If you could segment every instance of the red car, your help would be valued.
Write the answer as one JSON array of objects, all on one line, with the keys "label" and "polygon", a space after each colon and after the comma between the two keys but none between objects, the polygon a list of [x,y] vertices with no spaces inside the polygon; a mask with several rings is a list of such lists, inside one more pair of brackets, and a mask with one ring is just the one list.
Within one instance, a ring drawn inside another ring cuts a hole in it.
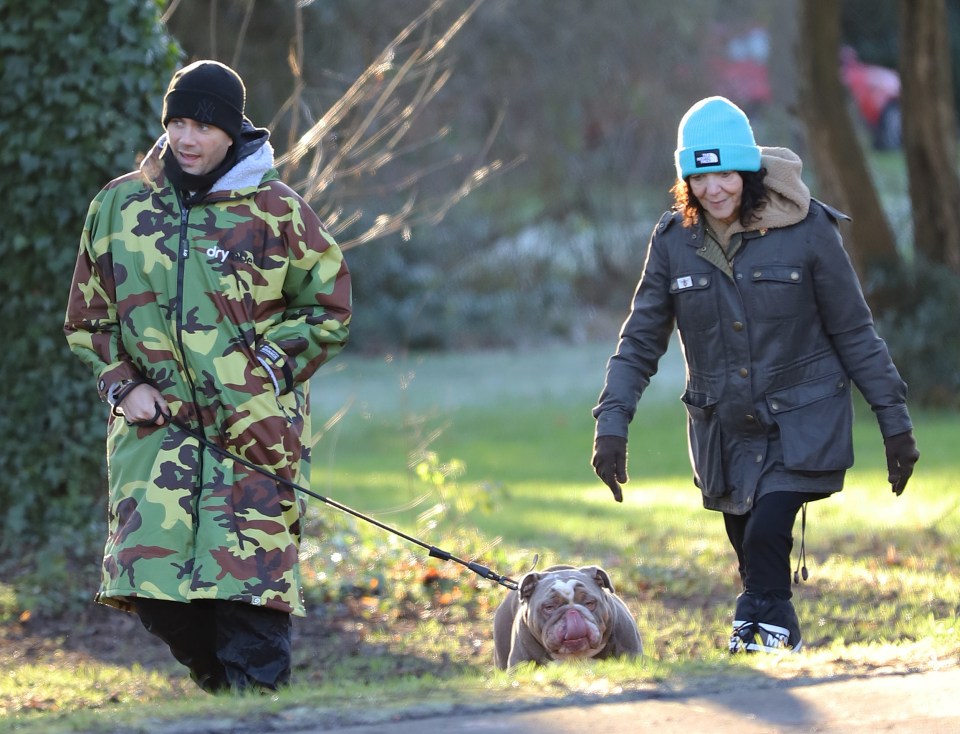
[{"label": "red car", "polygon": [[[843,46],[840,57],[840,76],[850,94],[861,117],[871,132],[873,146],[879,150],[899,149],[901,142],[900,79],[895,70],[862,62],[852,48]],[[769,41],[766,28],[752,27],[727,39],[720,53],[714,55],[710,63],[715,75],[714,82],[717,91],[748,110],[755,109],[771,101],[772,97],[768,72]]]},{"label": "red car", "polygon": [[714,55],[709,64],[716,74],[715,83],[718,93],[730,99],[748,111],[761,107],[772,100],[767,63],[769,55],[769,38],[766,29],[759,27],[753,27],[730,38],[724,44],[720,53]]},{"label": "red car", "polygon": [[841,52],[841,75],[844,83],[850,92],[862,117],[872,131],[874,147],[880,150],[900,148],[901,142],[900,82],[899,74],[892,69],[863,63],[852,48],[844,46]]}]

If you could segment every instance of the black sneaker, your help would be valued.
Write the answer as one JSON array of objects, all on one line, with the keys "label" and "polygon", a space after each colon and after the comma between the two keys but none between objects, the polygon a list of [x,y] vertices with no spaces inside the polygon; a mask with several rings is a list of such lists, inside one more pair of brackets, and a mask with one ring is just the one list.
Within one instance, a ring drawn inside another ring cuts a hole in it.
[{"label": "black sneaker", "polygon": [[767,598],[743,592],[738,598],[728,650],[732,653],[744,652],[748,653],[757,652],[782,653],[800,651],[802,644],[799,622],[792,604],[789,600]]}]

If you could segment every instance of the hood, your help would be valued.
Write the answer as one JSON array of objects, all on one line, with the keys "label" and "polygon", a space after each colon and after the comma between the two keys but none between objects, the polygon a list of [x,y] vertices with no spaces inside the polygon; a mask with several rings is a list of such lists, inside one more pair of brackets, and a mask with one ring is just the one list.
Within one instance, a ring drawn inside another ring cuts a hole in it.
[{"label": "hood", "polygon": [[767,173],[764,182],[769,191],[767,206],[759,212],[761,219],[753,228],[775,228],[788,226],[801,222],[808,214],[811,198],[810,191],[801,178],[802,162],[798,155],[789,149],[780,147],[761,147],[761,166],[767,169]]},{"label": "hood", "polygon": [[726,244],[734,234],[745,231],[787,227],[800,222],[807,216],[811,200],[811,196],[808,188],[801,178],[802,162],[798,155],[789,149],[780,147],[761,147],[761,165],[767,172],[763,182],[768,191],[767,204],[758,212],[759,220],[745,227],[738,221],[725,225],[705,213],[705,218],[710,229],[721,244]]},{"label": "hood", "polygon": [[239,141],[235,144],[239,145],[238,161],[231,169],[213,184],[211,191],[226,191],[259,186],[265,173],[274,167],[274,152],[269,140],[269,131],[263,128],[255,128],[245,117]]}]

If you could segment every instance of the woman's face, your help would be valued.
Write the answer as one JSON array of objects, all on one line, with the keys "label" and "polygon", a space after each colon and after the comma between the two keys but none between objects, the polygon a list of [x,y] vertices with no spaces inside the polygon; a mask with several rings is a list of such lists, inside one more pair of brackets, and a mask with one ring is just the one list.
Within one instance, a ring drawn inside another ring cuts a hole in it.
[{"label": "woman's face", "polygon": [[737,171],[725,171],[690,175],[689,182],[691,192],[697,199],[708,214],[715,219],[728,225],[739,218],[743,188],[743,179]]}]

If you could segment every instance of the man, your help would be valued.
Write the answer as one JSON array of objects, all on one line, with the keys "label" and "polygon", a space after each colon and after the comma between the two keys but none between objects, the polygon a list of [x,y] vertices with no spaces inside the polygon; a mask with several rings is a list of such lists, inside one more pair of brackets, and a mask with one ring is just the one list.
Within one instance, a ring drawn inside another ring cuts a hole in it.
[{"label": "man", "polygon": [[[289,681],[291,662],[291,614],[303,615],[298,560],[302,499],[288,486],[228,458],[228,451],[292,483],[309,482],[309,379],[320,366],[344,348],[351,316],[351,284],[341,251],[307,203],[277,178],[268,130],[255,128],[244,116],[245,86],[235,71],[215,61],[198,61],[176,72],[165,95],[162,122],[166,130],[138,169],[109,183],[92,202],[85,222],[65,320],[65,333],[72,351],[95,372],[100,397],[112,406],[108,424],[109,528],[97,601],[138,614],[147,630],[161,638],[204,691],[275,689]],[[191,434],[202,435],[222,450],[206,448]]]}]

